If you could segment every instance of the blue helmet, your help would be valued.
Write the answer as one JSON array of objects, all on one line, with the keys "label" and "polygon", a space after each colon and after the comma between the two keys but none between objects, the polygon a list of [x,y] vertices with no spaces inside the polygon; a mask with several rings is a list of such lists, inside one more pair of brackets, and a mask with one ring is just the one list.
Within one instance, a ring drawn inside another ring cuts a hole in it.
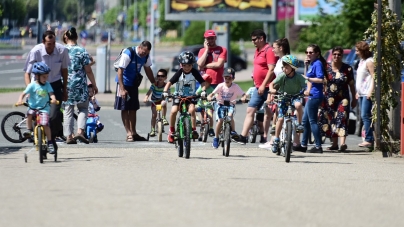
[{"label": "blue helmet", "polygon": [[298,60],[295,56],[291,55],[286,55],[284,56],[283,56],[281,60],[282,60],[282,62],[286,63],[292,67],[292,68],[297,69],[298,67]]},{"label": "blue helmet", "polygon": [[33,66],[32,73],[33,73],[37,75],[47,74],[51,71],[49,67],[43,62],[37,62],[33,64]]}]

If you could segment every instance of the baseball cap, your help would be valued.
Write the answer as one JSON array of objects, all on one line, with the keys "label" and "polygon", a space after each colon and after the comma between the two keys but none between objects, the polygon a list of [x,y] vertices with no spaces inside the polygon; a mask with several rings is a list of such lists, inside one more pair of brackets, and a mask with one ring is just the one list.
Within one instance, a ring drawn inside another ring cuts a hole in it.
[{"label": "baseball cap", "polygon": [[210,37],[215,37],[216,35],[214,31],[212,30],[207,30],[206,32],[205,30],[204,36],[205,38]]},{"label": "baseball cap", "polygon": [[232,77],[233,80],[235,77],[235,70],[233,68],[227,67],[229,68],[225,68],[223,73],[223,77],[227,77],[228,76]]}]

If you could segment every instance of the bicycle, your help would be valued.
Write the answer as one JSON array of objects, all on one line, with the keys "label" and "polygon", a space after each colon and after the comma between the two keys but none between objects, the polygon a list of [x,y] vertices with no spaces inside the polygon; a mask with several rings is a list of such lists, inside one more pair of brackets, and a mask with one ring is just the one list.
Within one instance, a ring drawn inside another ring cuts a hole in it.
[{"label": "bicycle", "polygon": [[183,157],[185,152],[185,158],[188,159],[190,158],[190,154],[191,144],[192,133],[191,116],[188,112],[188,103],[197,99],[201,96],[189,96],[173,95],[166,98],[173,98],[175,103],[179,103],[179,112],[180,114],[177,120],[177,124],[176,131],[174,134],[175,146],[178,151],[178,157]]},{"label": "bicycle", "polygon": [[[155,128],[157,132],[157,136],[158,142],[162,142],[162,135],[164,131],[165,133],[163,119],[161,115],[163,105],[160,103],[161,104],[156,104],[156,102],[151,100],[149,101],[155,106],[157,113]],[[148,133],[148,137],[150,137],[150,133]]]},{"label": "bicycle", "polygon": [[203,116],[200,125],[200,133],[199,135],[201,139],[202,137],[202,142],[206,143],[208,136],[210,128],[210,118],[208,117],[207,110],[209,108],[205,106],[201,111],[201,115]]},{"label": "bicycle", "polygon": [[[34,134],[33,142],[34,142],[35,147],[30,149],[29,151],[24,154],[24,159],[27,163],[28,155],[34,148],[39,151],[39,159],[40,163],[43,163],[43,159],[47,159],[46,153],[47,155],[47,142],[46,138],[45,131],[42,125],[37,122],[40,122],[40,115],[39,111],[45,108],[50,103],[58,105],[59,101],[56,101],[56,103],[51,103],[53,102],[49,101],[43,107],[39,108],[33,108],[27,103],[16,103],[15,106],[19,106],[23,105],[33,110],[34,111],[33,116]],[[57,159],[57,150],[55,150],[54,156],[54,160],[56,163]]]},{"label": "bicycle", "polygon": [[278,102],[283,102],[287,107],[286,113],[283,118],[282,130],[279,136],[280,141],[278,150],[276,155],[283,155],[285,158],[285,162],[289,163],[290,161],[292,150],[293,140],[296,135],[296,123],[295,108],[292,101],[297,98],[302,98],[304,95],[300,93],[292,95],[288,94],[282,94],[277,92],[275,95]]}]

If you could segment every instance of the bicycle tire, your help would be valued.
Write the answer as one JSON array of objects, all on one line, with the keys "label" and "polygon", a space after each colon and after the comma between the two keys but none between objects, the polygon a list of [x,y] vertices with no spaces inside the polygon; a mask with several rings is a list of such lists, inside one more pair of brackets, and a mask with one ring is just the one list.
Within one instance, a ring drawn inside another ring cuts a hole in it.
[{"label": "bicycle tire", "polygon": [[209,127],[210,127],[208,123],[204,123],[203,128],[203,142],[205,142],[206,144],[207,140],[209,131]]},{"label": "bicycle tire", "polygon": [[158,121],[157,124],[157,130],[158,138],[157,136],[158,142],[162,142],[162,138],[163,126],[162,121]]},{"label": "bicycle tire", "polygon": [[35,145],[38,147],[39,159],[40,163],[43,163],[44,155],[43,148],[42,127],[38,126],[37,129],[37,137],[35,138],[38,140],[34,142],[38,143]]},{"label": "bicycle tire", "polygon": [[230,153],[230,143],[231,139],[230,128],[231,128],[230,123],[225,123],[224,138],[224,143],[223,152],[226,157],[228,157]]},{"label": "bicycle tire", "polygon": [[184,148],[185,158],[188,159],[190,158],[191,139],[191,137],[192,129],[191,131],[190,119],[187,117],[185,117],[183,122],[184,132],[184,142],[183,140]]},{"label": "bicycle tire", "polygon": [[286,122],[286,133],[285,150],[285,160],[287,163],[290,162],[292,146],[292,123],[293,122],[290,121]]},{"label": "bicycle tire", "polygon": [[183,147],[183,140],[180,138],[178,138],[177,143],[178,143],[178,147],[177,149],[178,153],[178,157],[183,157],[184,150]]},{"label": "bicycle tire", "polygon": [[4,117],[1,123],[1,130],[3,135],[9,142],[16,143],[21,143],[27,140],[22,134],[21,129],[24,128],[22,125],[25,125],[25,129],[27,129],[26,121],[25,123],[24,123],[20,126],[18,126],[19,123],[25,119],[25,114],[21,112],[17,111],[13,111],[15,112],[11,112]]},{"label": "bicycle tire", "polygon": [[89,137],[89,143],[93,143],[94,141],[95,136],[94,132],[90,132],[90,137],[89,135],[90,139]]},{"label": "bicycle tire", "polygon": [[249,141],[250,143],[254,143],[256,142],[256,138],[258,133],[257,125],[255,124],[254,124],[251,129],[250,132],[249,137]]}]

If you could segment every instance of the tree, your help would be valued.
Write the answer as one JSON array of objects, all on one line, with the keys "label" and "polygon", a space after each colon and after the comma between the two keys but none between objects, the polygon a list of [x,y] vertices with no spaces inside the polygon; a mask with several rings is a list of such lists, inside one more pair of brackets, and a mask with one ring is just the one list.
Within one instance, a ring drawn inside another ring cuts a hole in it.
[{"label": "tree", "polygon": [[343,5],[341,13],[337,15],[326,15],[324,14],[313,21],[312,25],[302,29],[302,30],[299,36],[299,42],[297,46],[297,51],[304,51],[309,44],[314,43],[318,44],[322,50],[327,50],[333,47],[338,46],[349,48],[359,40],[363,40],[363,33],[369,26],[371,22],[370,18],[373,11],[373,4],[374,0],[339,0]]},{"label": "tree", "polygon": [[[2,16],[0,16],[1,21],[4,17],[9,19],[10,26],[11,24],[11,20],[16,21],[15,25],[18,26],[23,24],[24,22],[25,17],[26,13],[25,1],[23,0],[5,0],[2,5],[3,11]],[[7,23],[6,25],[3,26],[7,26]]]},{"label": "tree", "polygon": [[[404,39],[404,25],[401,25],[398,20],[396,15],[389,8],[388,0],[382,0],[382,29],[381,46],[382,56],[380,64],[381,64],[381,81],[377,81],[377,75],[375,75],[375,83],[381,90],[381,94],[383,94],[383,98],[381,98],[380,103],[376,103],[374,104],[380,108],[380,119],[377,120],[376,109],[373,110],[372,117],[373,121],[380,121],[380,131],[383,143],[391,142],[392,135],[390,134],[389,125],[390,120],[389,117],[388,112],[394,109],[398,105],[397,101],[398,91],[393,88],[393,84],[400,80],[400,73],[403,65],[402,59],[404,55],[404,52],[399,43]],[[377,58],[378,53],[377,48],[378,43],[377,40],[378,35],[377,30],[377,9],[372,14],[372,21],[371,25],[364,34],[364,38],[371,41],[370,44],[370,48],[374,53],[374,61],[376,66],[378,65]]]}]

